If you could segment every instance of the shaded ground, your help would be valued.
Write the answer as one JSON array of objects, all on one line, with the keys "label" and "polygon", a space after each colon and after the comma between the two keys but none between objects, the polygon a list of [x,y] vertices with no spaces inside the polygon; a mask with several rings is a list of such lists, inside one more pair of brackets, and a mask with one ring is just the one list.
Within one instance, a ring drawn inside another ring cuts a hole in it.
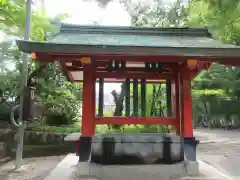
[{"label": "shaded ground", "polygon": [[0,180],[43,180],[44,176],[45,178],[51,170],[56,167],[57,164],[62,160],[64,156],[52,156],[54,157],[50,157],[32,158],[24,159],[23,166],[20,170],[14,170],[14,162],[12,162],[12,161],[2,166],[0,166]]}]

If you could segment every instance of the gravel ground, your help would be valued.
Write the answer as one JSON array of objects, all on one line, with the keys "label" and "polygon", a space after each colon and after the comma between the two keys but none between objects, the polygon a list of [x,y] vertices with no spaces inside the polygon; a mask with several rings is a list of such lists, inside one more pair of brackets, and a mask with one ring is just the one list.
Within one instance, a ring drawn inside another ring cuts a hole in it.
[{"label": "gravel ground", "polygon": [[51,170],[55,168],[58,163],[65,157],[63,156],[54,156],[50,157],[44,157],[32,158],[24,159],[23,165],[21,169],[19,170],[14,170],[14,162],[10,162],[2,166],[0,166],[0,180],[43,180],[48,174]]}]

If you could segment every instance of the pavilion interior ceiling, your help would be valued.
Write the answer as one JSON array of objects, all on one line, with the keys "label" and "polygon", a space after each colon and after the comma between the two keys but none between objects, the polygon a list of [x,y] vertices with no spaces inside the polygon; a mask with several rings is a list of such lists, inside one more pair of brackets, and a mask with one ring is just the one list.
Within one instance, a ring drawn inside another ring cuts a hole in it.
[{"label": "pavilion interior ceiling", "polygon": [[[133,73],[135,74],[139,74],[140,76],[144,73],[148,73],[148,72],[152,74],[154,73],[157,75],[164,75],[175,76],[176,73],[179,65],[181,65],[181,61],[180,63],[172,62],[148,62],[148,63],[141,61],[129,61],[131,60],[126,61],[102,60],[97,60],[91,63],[93,63],[94,64],[96,73],[104,73],[121,74],[125,72],[129,74]],[[60,61],[62,68],[66,73],[70,80],[70,81],[74,81],[78,82],[83,80],[83,64],[80,58],[79,60],[65,61]],[[111,74],[109,78],[108,76],[104,78],[105,82],[120,82],[124,81],[124,78],[116,77],[112,77],[111,76]],[[206,63],[199,63],[198,61],[198,64],[193,65],[192,69],[194,73],[198,68],[204,69],[203,68],[207,69]],[[152,82],[156,82],[163,81],[163,79],[154,77],[152,79],[150,76],[147,80]]]}]

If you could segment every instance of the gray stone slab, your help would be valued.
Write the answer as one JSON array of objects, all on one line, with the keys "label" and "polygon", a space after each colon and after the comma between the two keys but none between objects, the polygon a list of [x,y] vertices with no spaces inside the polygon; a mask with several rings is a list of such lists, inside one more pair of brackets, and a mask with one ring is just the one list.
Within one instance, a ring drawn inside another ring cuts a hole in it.
[{"label": "gray stone slab", "polygon": [[[181,152],[180,143],[180,137],[173,134],[155,133],[110,133],[98,133],[92,137],[92,153],[93,157],[97,159],[102,158],[99,156],[103,156],[104,152],[104,144],[106,144],[114,149],[114,152],[111,152],[114,157],[125,156],[133,156],[140,159],[145,163],[149,164],[154,163],[163,159],[164,153],[163,151],[164,147],[164,137],[169,137],[173,143],[170,144],[171,148],[171,153],[172,161],[180,161],[180,150]],[[80,138],[81,134],[79,133],[74,133],[69,135],[64,139],[67,141],[76,141]]]},{"label": "gray stone slab", "polygon": [[126,165],[128,166],[120,165],[113,165],[107,166],[96,164],[92,164],[91,166],[92,176],[98,179],[103,180],[131,180],[148,180],[146,179],[153,180],[166,180],[179,179],[183,177],[187,176],[183,163],[178,163],[180,164],[168,165],[130,165],[132,166]]},{"label": "gray stone slab", "polygon": [[70,133],[72,134],[68,134],[68,135],[64,137],[64,141],[74,142],[79,140],[81,136],[81,133]]},{"label": "gray stone slab", "polygon": [[66,156],[58,165],[44,180],[74,180],[78,162],[78,158],[74,155],[72,154],[70,154]]},{"label": "gray stone slab", "polygon": [[[88,162],[78,162],[78,158],[75,154],[70,154],[65,157],[53,171],[43,180],[106,180],[129,180],[127,179],[136,180],[148,180],[146,179],[155,180],[177,180],[208,179],[231,180],[231,178],[218,171],[211,166],[201,161],[197,162],[183,162],[171,165],[101,165]],[[199,168],[199,174],[194,174],[198,172],[196,168]]]},{"label": "gray stone slab", "polygon": [[[170,137],[173,142],[180,142],[180,136],[170,133],[124,133],[116,132],[118,133],[111,132],[109,133],[98,133],[93,136],[92,137],[93,144],[95,142],[103,142],[101,141],[105,138],[115,138],[113,139],[117,142],[145,142],[149,143],[150,142],[163,142],[163,140],[164,136],[169,137]],[[74,142],[79,140],[81,136],[81,133],[71,133],[64,138],[64,141],[67,141]]]},{"label": "gray stone slab", "polygon": [[66,156],[57,166],[44,180],[98,180],[91,176],[91,173],[89,163],[83,163],[79,164],[78,162],[78,158],[77,156],[73,154],[70,154]]}]

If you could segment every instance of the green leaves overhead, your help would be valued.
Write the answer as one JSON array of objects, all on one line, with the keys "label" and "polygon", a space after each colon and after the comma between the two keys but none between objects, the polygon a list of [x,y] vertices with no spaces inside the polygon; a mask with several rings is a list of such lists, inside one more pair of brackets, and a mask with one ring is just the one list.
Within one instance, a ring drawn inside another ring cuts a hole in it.
[{"label": "green leaves overhead", "polygon": [[[40,70],[42,65],[34,61],[29,61],[29,76],[35,74],[32,78],[39,81],[36,86],[36,97],[38,104],[43,105],[49,108],[55,108],[62,112],[64,117],[71,118],[69,122],[76,117],[79,110],[79,106],[81,99],[81,86],[78,84],[66,83],[66,79],[62,74],[61,70],[58,64],[54,63],[49,64]],[[9,40],[0,44],[0,89],[3,93],[4,99],[18,101],[21,69],[22,64],[21,55],[16,46],[13,40]],[[16,0],[12,1],[8,0],[0,0],[0,29],[12,39],[21,38],[24,36],[26,11],[26,0]],[[39,9],[37,10],[33,8],[31,16],[31,40],[44,41],[47,32],[51,37],[58,30],[56,26],[51,23],[52,19],[46,15],[45,9]],[[65,14],[59,14],[53,19],[58,20],[62,20],[68,16]],[[64,113],[69,115],[65,116]],[[10,69],[7,65],[9,65]]]},{"label": "green leaves overhead", "polygon": [[132,19],[132,25],[137,26],[159,27],[179,27],[184,25],[185,15],[186,17],[186,12],[183,4],[181,0],[176,1],[171,4],[166,5],[166,2],[165,2],[161,0],[153,0],[146,2],[138,1],[125,0],[120,2],[123,3]]},{"label": "green leaves overhead", "polygon": [[[230,116],[236,115],[240,117],[238,111],[239,113],[240,101],[240,72],[239,68],[235,67],[221,65],[214,63],[209,70],[202,73],[200,78],[196,78],[193,82],[193,86],[194,90],[198,91],[199,90],[204,91],[204,94],[200,94],[195,92],[193,93],[196,98],[193,102],[195,103],[195,107],[200,107],[201,111],[206,115],[206,119],[209,123],[212,120],[213,116],[222,116],[225,120],[230,121]],[[229,1],[223,0],[191,0],[187,8],[187,20],[186,24],[191,27],[195,27],[204,26],[212,28],[215,32],[216,38],[226,43],[231,43],[235,44],[240,45],[240,0],[233,0]],[[215,91],[209,94],[210,91]],[[216,93],[217,91],[222,93]]]},{"label": "green leaves overhead", "polygon": [[[15,1],[7,0],[0,0],[0,29],[7,34],[19,37],[23,37],[24,36],[26,20],[26,1],[24,0],[13,0]],[[45,10],[43,9],[39,9],[38,11],[34,10],[32,11],[31,24],[31,39],[34,40],[43,41],[45,36],[46,31],[47,32],[53,32],[57,30],[55,26],[51,23],[51,19],[47,16]],[[59,14],[53,19],[56,20],[62,20],[68,16],[67,14]]]},{"label": "green leaves overhead", "polygon": [[240,42],[240,37],[239,33],[240,27],[240,1],[238,0],[224,1],[226,0],[191,0],[188,6],[188,19],[187,17],[188,23],[187,21],[188,26],[206,26],[211,27],[216,31],[217,37],[221,40],[225,42],[239,44]]}]

